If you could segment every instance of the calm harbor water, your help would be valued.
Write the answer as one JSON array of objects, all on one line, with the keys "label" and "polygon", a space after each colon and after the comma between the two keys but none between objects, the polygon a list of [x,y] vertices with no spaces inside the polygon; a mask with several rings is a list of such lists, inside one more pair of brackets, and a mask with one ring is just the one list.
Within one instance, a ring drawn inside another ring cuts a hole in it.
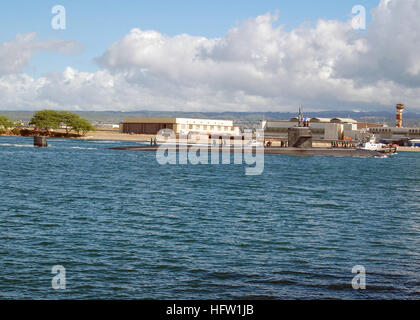
[{"label": "calm harbor water", "polygon": [[[0,137],[0,299],[191,299],[327,299],[420,299],[420,153],[403,153],[384,159],[266,156],[264,173],[260,176],[245,176],[243,165],[158,165],[154,153],[146,152],[108,150],[109,147],[133,145],[133,142],[85,141],[50,139],[48,149],[32,148],[32,138]],[[352,269],[356,264],[366,267],[366,291],[356,291],[351,287]],[[58,291],[51,288],[53,265],[63,265],[66,270],[66,290]]]}]

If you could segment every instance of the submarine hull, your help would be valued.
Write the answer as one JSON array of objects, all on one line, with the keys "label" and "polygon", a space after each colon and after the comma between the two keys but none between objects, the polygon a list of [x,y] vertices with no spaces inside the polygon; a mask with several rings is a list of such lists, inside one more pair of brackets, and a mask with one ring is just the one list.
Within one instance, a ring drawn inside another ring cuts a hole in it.
[{"label": "submarine hull", "polygon": [[[299,156],[324,156],[347,157],[383,157],[384,155],[376,151],[352,148],[313,148],[273,147],[264,148],[264,154]],[[109,148],[115,150],[149,151],[157,151],[160,146],[143,146],[125,147]],[[172,152],[182,152],[189,151],[193,147],[196,149],[201,148],[202,151],[206,148],[202,146],[200,147],[192,145],[186,146],[164,146],[165,150]],[[208,152],[232,152],[230,153],[244,152],[243,148],[216,148],[208,147]],[[256,153],[256,147],[252,148],[253,153]]]}]

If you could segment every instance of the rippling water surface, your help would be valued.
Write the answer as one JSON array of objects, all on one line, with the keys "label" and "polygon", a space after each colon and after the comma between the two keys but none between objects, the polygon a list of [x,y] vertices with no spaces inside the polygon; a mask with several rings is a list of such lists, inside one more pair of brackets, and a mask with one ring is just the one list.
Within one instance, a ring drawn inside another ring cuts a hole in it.
[{"label": "rippling water surface", "polygon": [[[193,165],[161,166],[157,164],[154,153],[133,151],[116,151],[107,149],[113,146],[133,145],[133,142],[49,140],[50,147],[46,149],[32,148],[32,138],[1,137],[0,142],[0,299],[85,299],[90,298],[227,299],[315,299],[320,298],[367,299],[418,299],[420,295],[420,153],[402,153],[386,159],[266,156],[264,173],[260,176],[246,176],[243,165]],[[51,267],[62,264],[66,269],[66,290],[58,291],[51,289]],[[356,264],[366,267],[366,291],[352,290],[352,269]]]}]

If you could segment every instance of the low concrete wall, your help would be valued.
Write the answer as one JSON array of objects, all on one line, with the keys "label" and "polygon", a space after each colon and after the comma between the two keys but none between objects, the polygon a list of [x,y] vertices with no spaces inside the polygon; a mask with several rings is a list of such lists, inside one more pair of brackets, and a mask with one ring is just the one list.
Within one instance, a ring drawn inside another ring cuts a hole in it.
[{"label": "low concrete wall", "polygon": [[397,151],[400,152],[420,152],[420,147],[401,147],[401,146],[397,148]]}]

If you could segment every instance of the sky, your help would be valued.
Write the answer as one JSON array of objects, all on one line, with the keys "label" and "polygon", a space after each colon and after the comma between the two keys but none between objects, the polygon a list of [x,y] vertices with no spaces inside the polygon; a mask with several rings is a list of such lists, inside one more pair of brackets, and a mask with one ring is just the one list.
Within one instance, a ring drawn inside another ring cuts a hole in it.
[{"label": "sky", "polygon": [[[193,0],[161,1],[127,1],[98,0],[45,1],[3,1],[0,6],[0,110],[37,110],[45,108],[75,110],[119,110],[124,111],[147,110],[206,111],[295,111],[300,104],[308,111],[333,110],[390,110],[397,103],[404,103],[413,111],[420,111],[420,0],[331,0],[309,1],[256,0],[204,1]],[[366,10],[366,30],[355,30],[352,8],[361,4]],[[56,4],[65,7],[65,29],[53,29],[51,23],[55,15],[51,10]]]}]

